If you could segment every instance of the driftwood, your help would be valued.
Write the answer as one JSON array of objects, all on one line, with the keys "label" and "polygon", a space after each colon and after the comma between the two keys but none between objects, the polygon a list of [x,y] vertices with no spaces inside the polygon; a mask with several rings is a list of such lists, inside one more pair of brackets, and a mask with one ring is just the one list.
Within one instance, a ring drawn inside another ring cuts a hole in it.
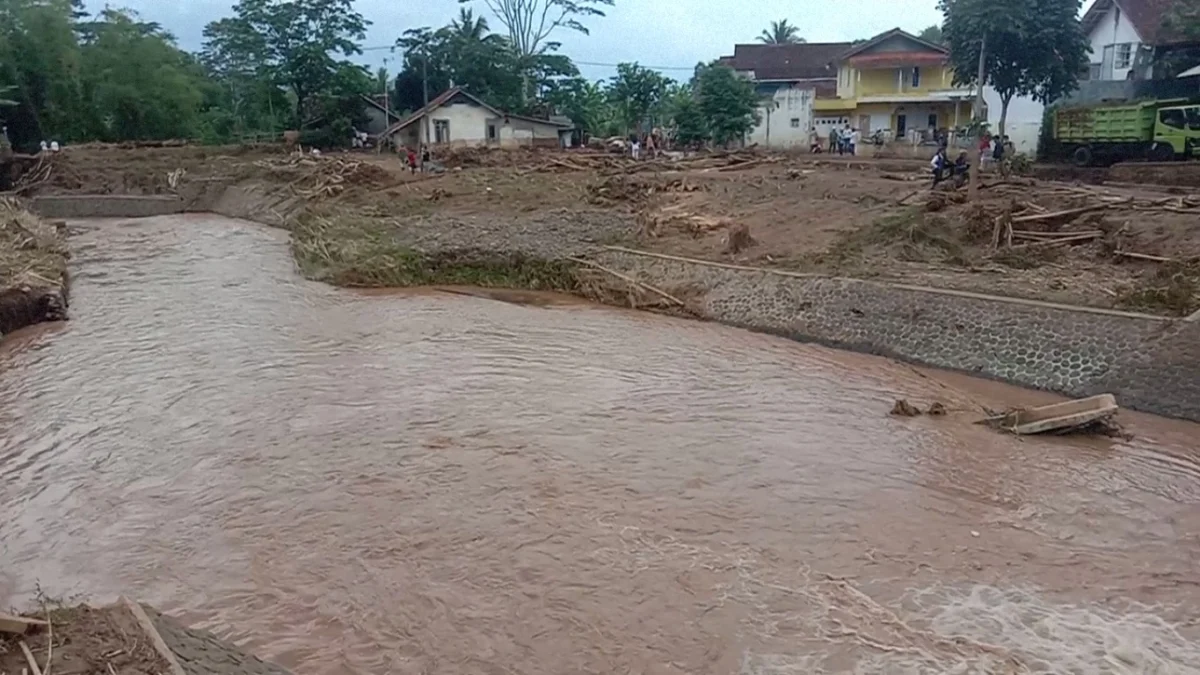
[{"label": "driftwood", "polygon": [[1104,209],[1109,208],[1113,204],[1105,203],[1103,204],[1095,204],[1078,208],[1033,215],[1029,215],[1017,217],[1012,220],[1013,224],[1043,221],[1069,217]]},{"label": "driftwood", "polygon": [[664,291],[644,282],[639,281],[627,275],[594,262],[585,259],[574,257],[568,257],[567,259],[602,271],[618,278],[628,283],[633,286],[638,287],[655,294],[681,307],[686,307],[686,304],[680,299]]},{"label": "driftwood", "polygon": [[45,626],[46,622],[41,620],[17,616],[4,613],[0,613],[0,632],[19,634],[24,634],[29,628]]},{"label": "driftwood", "polygon": [[1114,254],[1120,256],[1142,260],[1167,263],[1175,261],[1173,258],[1127,251],[1115,251]]}]

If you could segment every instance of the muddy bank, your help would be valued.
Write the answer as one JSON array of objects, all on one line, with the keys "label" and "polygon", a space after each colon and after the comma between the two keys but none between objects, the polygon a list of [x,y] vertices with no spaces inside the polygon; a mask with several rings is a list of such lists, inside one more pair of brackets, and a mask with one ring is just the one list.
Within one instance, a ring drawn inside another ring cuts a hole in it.
[{"label": "muddy bank", "polygon": [[69,256],[64,225],[52,224],[25,210],[16,201],[0,200],[0,336],[39,322],[65,319],[67,315],[69,280],[66,263]]},{"label": "muddy bank", "polygon": [[33,672],[30,656],[42,672],[71,673],[77,675],[274,675],[289,675],[287,670],[244,653],[235,646],[206,631],[189,629],[150,606],[122,598],[112,605],[97,607],[87,605],[65,606],[53,602],[37,611],[27,614],[32,623],[23,634],[0,632],[0,673]]}]

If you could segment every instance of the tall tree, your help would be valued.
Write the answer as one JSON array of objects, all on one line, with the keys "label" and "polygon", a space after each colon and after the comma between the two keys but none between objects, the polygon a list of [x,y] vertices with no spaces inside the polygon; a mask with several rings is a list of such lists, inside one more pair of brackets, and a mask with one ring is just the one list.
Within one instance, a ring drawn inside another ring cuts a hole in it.
[{"label": "tall tree", "polygon": [[934,24],[921,31],[918,35],[919,38],[928,42],[936,44],[941,44],[943,41],[943,31],[940,25]]},{"label": "tall tree", "polygon": [[192,57],[175,47],[173,37],[156,23],[141,21],[133,11],[106,9],[100,13],[98,20],[80,24],[83,96],[90,109],[100,112],[102,116],[90,115],[90,135],[106,140],[176,138],[190,138],[197,133],[205,83],[202,70]]},{"label": "tall tree", "polygon": [[205,52],[210,58],[220,53],[220,49],[234,47],[239,50],[238,57],[258,64],[257,73],[292,91],[296,101],[293,119],[299,127],[306,115],[314,113],[316,100],[332,88],[339,73],[348,62],[338,60],[337,56],[347,57],[361,53],[360,43],[370,22],[354,9],[352,0],[239,0],[233,8],[234,17],[210,24],[206,32]]},{"label": "tall tree", "polygon": [[993,86],[1001,100],[1000,135],[1004,135],[1009,105],[1016,95],[1029,96],[1048,104],[1076,88],[1079,73],[1086,66],[1089,43],[1078,19],[1080,0],[940,0],[940,6],[945,13],[944,34],[955,70],[955,84],[978,85],[981,51],[983,55],[983,84]]},{"label": "tall tree", "polygon": [[774,45],[804,43],[805,39],[799,36],[799,28],[791,23],[786,19],[778,21],[772,21],[768,29],[763,30],[758,39],[761,43]]},{"label": "tall tree", "polygon": [[[509,42],[519,54],[530,56],[556,50],[560,44],[549,40],[550,36],[561,29],[571,30],[589,35],[589,28],[582,22],[588,18],[606,16],[602,7],[614,6],[614,0],[482,0],[506,31]],[[468,3],[474,0],[458,0],[462,3]]]},{"label": "tall tree", "polygon": [[617,67],[618,74],[611,79],[608,94],[610,100],[618,110],[620,118],[627,130],[642,130],[651,110],[657,106],[666,92],[671,80],[657,72],[634,63],[620,63]]}]

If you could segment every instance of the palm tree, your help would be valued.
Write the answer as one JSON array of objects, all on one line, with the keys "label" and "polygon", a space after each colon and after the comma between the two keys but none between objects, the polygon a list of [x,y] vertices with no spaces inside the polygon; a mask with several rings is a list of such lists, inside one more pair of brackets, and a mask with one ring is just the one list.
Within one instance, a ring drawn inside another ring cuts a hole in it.
[{"label": "palm tree", "polygon": [[769,29],[763,31],[757,39],[764,44],[774,45],[803,43],[807,41],[798,35],[799,31],[798,27],[789,23],[787,19],[779,21],[772,21],[770,25]]},{"label": "palm tree", "polygon": [[475,43],[483,41],[489,36],[489,25],[485,17],[475,18],[471,9],[467,8],[460,8],[460,14],[458,18],[451,21],[453,37],[465,43]]}]

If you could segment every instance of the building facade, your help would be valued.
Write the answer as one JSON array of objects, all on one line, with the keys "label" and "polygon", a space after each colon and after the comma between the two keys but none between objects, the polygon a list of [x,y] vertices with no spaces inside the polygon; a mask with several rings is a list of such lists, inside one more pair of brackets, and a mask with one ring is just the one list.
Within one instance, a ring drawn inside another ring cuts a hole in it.
[{"label": "building facade", "polygon": [[427,142],[431,145],[457,147],[465,146],[528,147],[534,146],[557,147],[570,143],[573,125],[568,122],[534,118],[504,113],[456,86],[434,98],[428,105],[389,127],[381,135],[396,148],[418,148]]},{"label": "building facade", "polygon": [[887,139],[920,141],[933,139],[937,131],[958,128],[970,120],[973,89],[954,86],[948,51],[944,46],[924,41],[899,29],[894,29],[850,49],[838,58],[838,76],[835,97],[817,99],[814,107],[819,116],[849,118],[851,126],[857,128],[864,137],[880,132]]}]

